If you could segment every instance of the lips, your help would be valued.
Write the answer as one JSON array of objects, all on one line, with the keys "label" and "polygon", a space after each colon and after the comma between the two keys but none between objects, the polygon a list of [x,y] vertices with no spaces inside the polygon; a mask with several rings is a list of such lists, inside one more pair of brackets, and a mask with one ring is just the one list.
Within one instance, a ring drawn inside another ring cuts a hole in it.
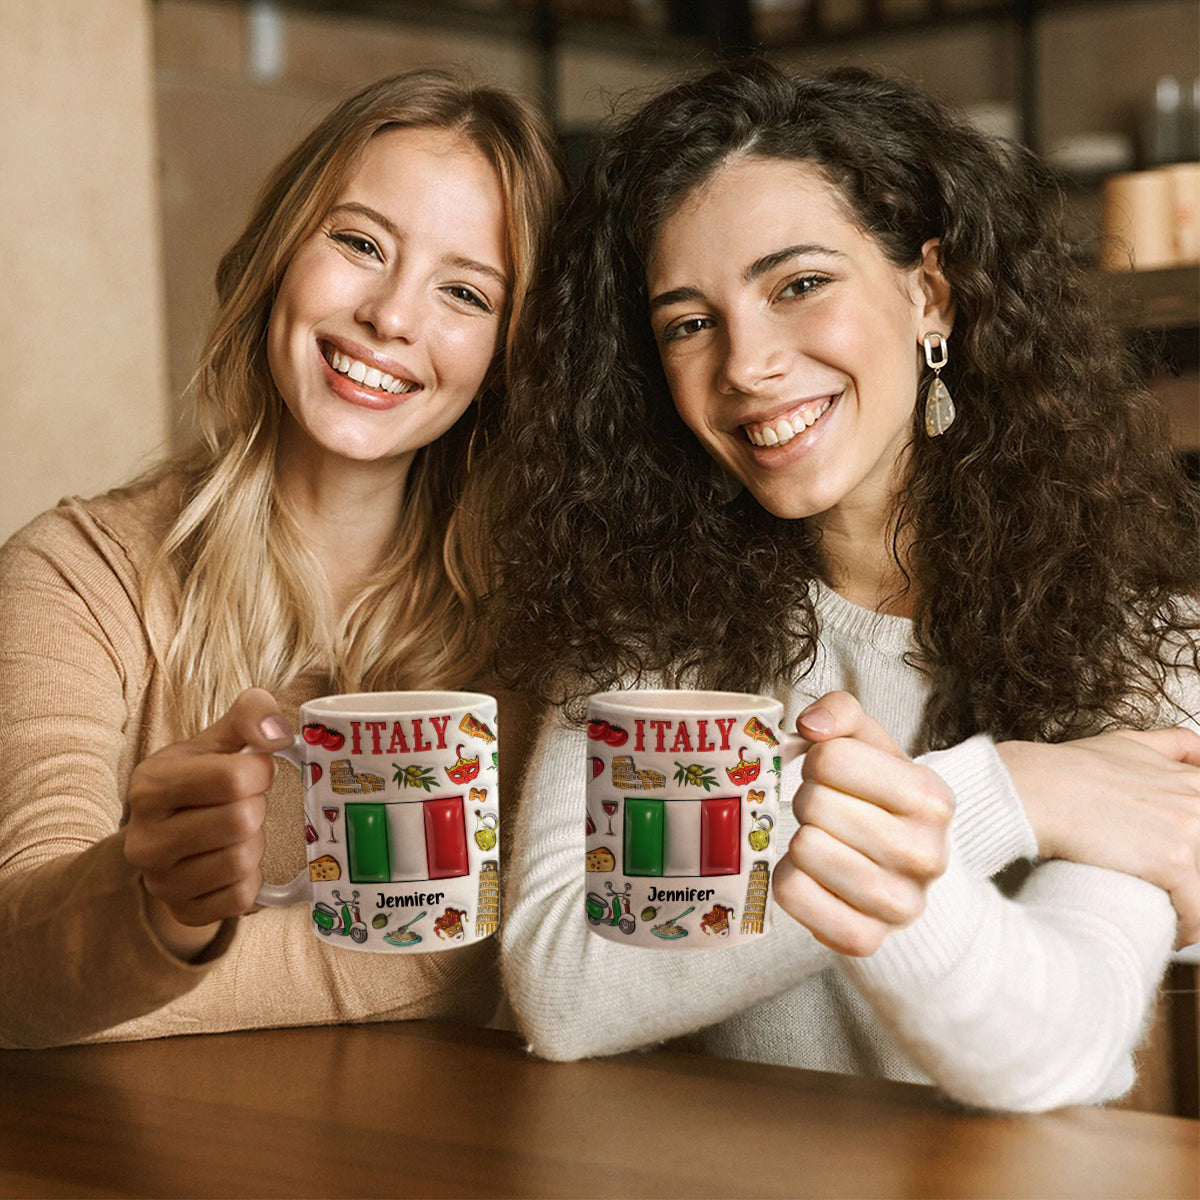
[{"label": "lips", "polygon": [[320,347],[322,358],[334,375],[346,380],[360,392],[376,397],[387,406],[397,403],[406,396],[421,390],[422,385],[398,364],[383,362],[363,350],[341,348],[328,342],[321,342]]},{"label": "lips", "polygon": [[833,394],[809,400],[769,419],[744,423],[740,427],[747,440],[754,446],[765,448],[785,445],[814,425],[833,405],[839,397]]}]

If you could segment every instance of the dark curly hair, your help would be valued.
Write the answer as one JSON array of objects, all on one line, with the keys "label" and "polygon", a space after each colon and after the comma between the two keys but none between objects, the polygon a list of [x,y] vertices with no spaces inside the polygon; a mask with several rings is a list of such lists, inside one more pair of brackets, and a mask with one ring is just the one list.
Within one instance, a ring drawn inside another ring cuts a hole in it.
[{"label": "dark curly hair", "polygon": [[909,472],[896,501],[895,523],[912,546],[901,564],[914,598],[914,661],[932,680],[923,740],[940,748],[982,730],[1000,739],[1056,740],[1145,721],[1184,642],[1195,662],[1200,563],[1195,536],[1196,500],[1170,444],[1159,405],[1139,383],[1136,366],[1092,294],[1053,176],[1030,152],[987,139],[930,97],[902,83],[854,68],[798,79],[756,59],[672,86],[616,125],[603,141],[557,232],[553,259],[536,293],[528,340],[517,347],[517,377],[506,415],[496,530],[504,583],[497,611],[501,666],[513,683],[560,702],[653,672],[710,686],[754,689],[799,678],[812,664],[819,635],[808,580],[824,577],[819,542],[805,522],[772,517],[746,492],[729,501],[703,449],[675,412],[651,332],[644,266],[662,220],[733,155],[814,162],[839,191],[851,215],[898,268],[916,265],[926,240],[940,238],[940,264],[957,304],[946,378],[960,414],[951,431],[936,440],[922,434],[915,394]]}]

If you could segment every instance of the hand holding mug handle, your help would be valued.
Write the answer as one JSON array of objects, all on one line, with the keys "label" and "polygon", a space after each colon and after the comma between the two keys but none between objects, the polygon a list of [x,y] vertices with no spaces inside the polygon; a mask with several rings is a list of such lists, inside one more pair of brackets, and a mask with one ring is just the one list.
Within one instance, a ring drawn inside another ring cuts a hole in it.
[{"label": "hand holding mug handle", "polygon": [[147,913],[156,932],[171,951],[185,959],[197,957],[213,940],[222,921],[245,913],[252,905],[259,885],[267,791],[275,774],[270,755],[293,739],[292,730],[269,692],[255,688],[243,692],[223,716],[193,738],[164,747],[136,766],[128,790],[129,817],[124,833],[125,859],[138,868],[148,898]]},{"label": "hand holding mug handle", "polygon": [[[303,902],[308,901],[311,881],[310,869],[306,866],[289,883],[275,884],[263,880],[255,898],[256,904],[268,907],[284,907]],[[295,737],[291,745],[273,750],[274,755],[287,761],[300,770],[303,777],[304,761],[302,756],[304,743],[300,737]]]},{"label": "hand holding mug handle", "polygon": [[930,769],[911,761],[848,692],[829,693],[805,710],[796,721],[801,741],[805,742],[803,781],[792,804],[800,827],[775,870],[773,889],[777,903],[824,944],[845,955],[871,955],[889,934],[914,922],[924,910],[927,888],[945,872],[949,857],[949,831],[955,805],[949,787]]}]

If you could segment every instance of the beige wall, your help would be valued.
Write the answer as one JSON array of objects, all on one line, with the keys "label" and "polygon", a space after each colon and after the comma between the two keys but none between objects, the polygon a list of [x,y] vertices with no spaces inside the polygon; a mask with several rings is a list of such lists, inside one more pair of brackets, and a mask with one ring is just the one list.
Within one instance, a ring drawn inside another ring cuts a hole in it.
[{"label": "beige wall", "polygon": [[156,454],[167,438],[159,226],[152,112],[148,6],[145,0],[0,0],[0,211],[5,215],[0,241],[0,325],[6,341],[3,374],[4,435],[0,442],[0,540],[66,493],[92,494],[126,478]]}]

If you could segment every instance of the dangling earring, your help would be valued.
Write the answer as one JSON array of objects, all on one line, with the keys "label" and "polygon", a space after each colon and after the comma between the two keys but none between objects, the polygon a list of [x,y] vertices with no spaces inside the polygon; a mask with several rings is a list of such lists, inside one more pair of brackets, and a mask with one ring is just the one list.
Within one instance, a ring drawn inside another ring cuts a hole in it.
[{"label": "dangling earring", "polygon": [[939,437],[947,431],[956,419],[956,410],[948,388],[940,378],[940,370],[947,365],[948,360],[946,339],[938,331],[924,334],[923,345],[926,364],[935,373],[926,393],[924,418],[926,434],[930,437]]}]

